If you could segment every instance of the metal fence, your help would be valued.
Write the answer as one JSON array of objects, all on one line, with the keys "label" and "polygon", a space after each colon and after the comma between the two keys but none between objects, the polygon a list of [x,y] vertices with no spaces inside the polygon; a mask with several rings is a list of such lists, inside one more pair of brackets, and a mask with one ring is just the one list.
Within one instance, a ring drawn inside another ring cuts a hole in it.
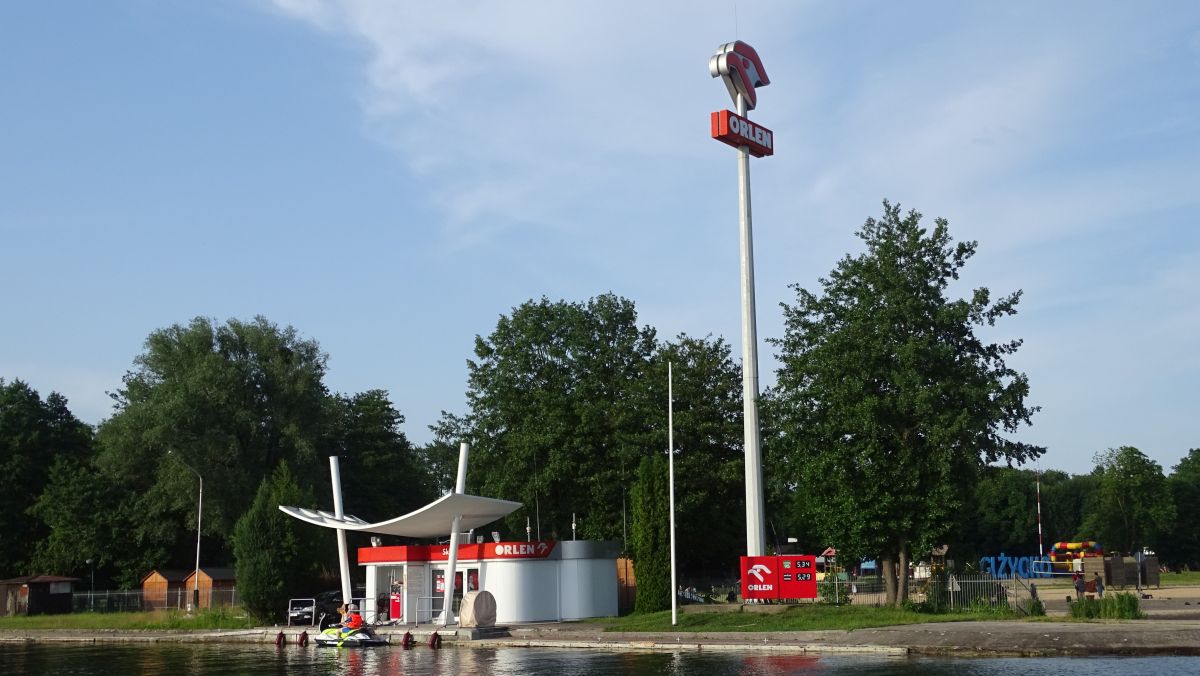
[{"label": "metal fence", "polygon": [[[1028,614],[1030,607],[1031,592],[1025,581],[1018,579],[1003,579],[984,574],[970,575],[937,575],[926,578],[909,580],[909,601],[921,603],[940,611],[992,611],[1012,610]],[[824,581],[819,584],[820,601],[880,607],[886,603],[886,590],[882,578],[870,577],[848,577],[835,581]]]},{"label": "metal fence", "polygon": [[[192,603],[194,590],[188,589],[146,594],[141,590],[127,590],[84,592],[75,592],[72,596],[72,611],[77,612],[128,612],[170,609],[187,610]],[[200,609],[218,607],[233,607],[241,604],[236,589],[201,591],[199,595],[199,605]]]}]

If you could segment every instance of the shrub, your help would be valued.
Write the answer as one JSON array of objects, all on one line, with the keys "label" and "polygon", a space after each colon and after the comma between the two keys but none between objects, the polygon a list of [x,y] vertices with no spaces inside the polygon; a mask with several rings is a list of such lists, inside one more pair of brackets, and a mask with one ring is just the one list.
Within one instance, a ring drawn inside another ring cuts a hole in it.
[{"label": "shrub", "polygon": [[817,586],[819,597],[819,602],[823,604],[834,605],[848,605],[852,603],[852,599],[850,593],[850,585],[839,581],[836,587],[833,580],[820,581]]},{"label": "shrub", "polygon": [[1111,594],[1102,599],[1085,598],[1074,602],[1070,604],[1070,617],[1077,619],[1140,619],[1145,617],[1141,611],[1138,597],[1128,592],[1123,592],[1116,594]]},{"label": "shrub", "polygon": [[665,610],[671,607],[670,560],[669,534],[666,527],[669,517],[667,469],[665,459],[658,456],[644,458],[637,471],[637,479],[632,489],[634,566],[637,585],[635,600],[635,613],[649,613]]}]

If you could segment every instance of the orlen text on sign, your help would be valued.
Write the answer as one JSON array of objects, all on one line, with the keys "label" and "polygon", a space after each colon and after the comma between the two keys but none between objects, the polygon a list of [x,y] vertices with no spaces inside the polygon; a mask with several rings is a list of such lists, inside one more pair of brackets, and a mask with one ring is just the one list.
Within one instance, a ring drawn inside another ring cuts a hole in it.
[{"label": "orlen text on sign", "polygon": [[734,147],[747,146],[750,154],[756,157],[772,156],[774,151],[773,132],[729,110],[722,110],[711,113],[712,137]]}]

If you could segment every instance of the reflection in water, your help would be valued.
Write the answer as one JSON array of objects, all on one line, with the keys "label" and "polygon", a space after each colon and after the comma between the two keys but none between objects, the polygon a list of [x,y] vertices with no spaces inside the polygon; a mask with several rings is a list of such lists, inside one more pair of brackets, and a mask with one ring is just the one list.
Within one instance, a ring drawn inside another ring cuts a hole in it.
[{"label": "reflection in water", "polygon": [[678,676],[770,676],[786,674],[850,674],[926,676],[958,675],[997,676],[1014,674],[1081,673],[1097,676],[1149,673],[1166,676],[1200,673],[1200,658],[1182,657],[1134,658],[1036,658],[968,659],[896,658],[838,655],[827,656],[713,652],[657,652],[506,648],[449,648],[438,651],[422,648],[405,651],[397,647],[369,649],[324,649],[264,644],[213,645],[209,644],[79,645],[7,643],[0,646],[0,674],[33,674],[49,676],[290,676],[378,676],[407,675],[454,676],[465,674],[580,676],[598,674],[670,674]]}]

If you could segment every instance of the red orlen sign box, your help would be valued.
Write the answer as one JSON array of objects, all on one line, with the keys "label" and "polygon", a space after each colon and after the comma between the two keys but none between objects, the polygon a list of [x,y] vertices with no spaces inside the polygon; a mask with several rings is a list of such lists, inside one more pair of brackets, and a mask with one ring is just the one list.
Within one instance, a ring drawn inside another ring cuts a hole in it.
[{"label": "red orlen sign box", "polygon": [[779,570],[778,557],[772,556],[741,556],[740,560],[741,564],[741,591],[743,599],[779,599]]},{"label": "red orlen sign box", "polygon": [[772,156],[774,147],[773,132],[742,117],[728,110],[724,110],[711,113],[711,131],[712,137],[734,147],[747,146],[750,154],[756,157]]},{"label": "red orlen sign box", "polygon": [[816,557],[811,555],[784,555],[778,557],[779,567],[779,584],[780,592],[778,598],[783,599],[813,599],[818,597],[817,586]]}]

